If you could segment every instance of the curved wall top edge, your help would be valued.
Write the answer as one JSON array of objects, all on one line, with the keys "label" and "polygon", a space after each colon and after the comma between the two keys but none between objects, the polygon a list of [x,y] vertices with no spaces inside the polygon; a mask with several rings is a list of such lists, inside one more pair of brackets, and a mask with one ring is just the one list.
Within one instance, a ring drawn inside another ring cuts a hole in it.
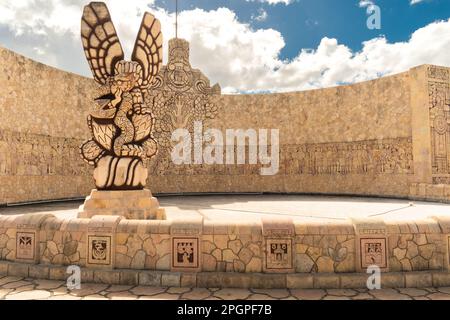
[{"label": "curved wall top edge", "polygon": [[[387,75],[372,79],[357,82],[349,84],[339,85],[335,85],[319,88],[309,89],[303,90],[285,91],[277,92],[279,91],[264,93],[245,93],[239,94],[229,93],[223,93],[223,95],[230,96],[244,96],[248,95],[250,96],[259,95],[263,96],[268,95],[274,95],[297,94],[307,92],[330,89],[344,88],[351,87],[355,85],[363,84],[375,81],[392,77],[400,76],[407,73],[411,70],[417,68],[432,66],[442,68],[446,68],[446,66],[440,65],[434,65],[425,63],[410,68],[406,70]],[[88,81],[94,81],[93,77],[89,76],[89,77],[69,71],[58,68],[47,64],[42,62],[37,61],[27,56],[14,51],[5,47],[0,46],[0,54],[4,52],[11,54],[17,58],[29,61],[35,64],[39,67],[43,67],[53,71],[62,73],[67,75],[71,77],[77,78]],[[201,69],[193,69],[193,70],[201,72]]]},{"label": "curved wall top edge", "polygon": [[36,65],[36,67],[41,68],[47,69],[56,72],[58,72],[66,74],[71,77],[79,78],[83,80],[93,80],[93,78],[91,77],[87,77],[83,75],[73,72],[61,69],[42,62],[40,62],[29,57],[23,54],[17,52],[13,50],[7,48],[0,45],[0,54],[5,53],[7,53],[13,55],[16,59],[29,61]]}]

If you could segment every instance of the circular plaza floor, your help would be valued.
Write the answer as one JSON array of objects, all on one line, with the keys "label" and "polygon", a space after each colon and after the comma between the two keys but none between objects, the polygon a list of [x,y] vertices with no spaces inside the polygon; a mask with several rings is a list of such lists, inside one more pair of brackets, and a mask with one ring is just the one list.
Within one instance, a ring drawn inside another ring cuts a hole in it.
[{"label": "circular plaza floor", "polygon": [[[167,213],[179,216],[186,214],[200,214],[205,220],[250,221],[258,221],[264,217],[271,218],[288,217],[296,221],[312,222],[323,221],[330,222],[350,218],[365,219],[376,218],[388,221],[396,221],[422,219],[434,216],[450,216],[450,205],[446,204],[395,199],[335,196],[286,195],[250,195],[223,195],[157,196],[161,206],[165,208]],[[34,213],[49,213],[63,217],[76,217],[78,208],[84,201],[70,201],[32,204],[0,208],[0,214],[7,215],[18,215]]]}]

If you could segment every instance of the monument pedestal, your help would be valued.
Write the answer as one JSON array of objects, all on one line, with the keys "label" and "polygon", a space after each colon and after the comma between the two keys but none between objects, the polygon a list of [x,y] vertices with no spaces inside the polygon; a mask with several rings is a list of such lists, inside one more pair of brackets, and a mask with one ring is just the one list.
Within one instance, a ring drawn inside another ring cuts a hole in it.
[{"label": "monument pedestal", "polygon": [[94,189],[86,199],[84,204],[80,206],[78,216],[80,218],[90,218],[97,215],[110,215],[122,216],[128,219],[136,219],[140,220],[147,219],[164,219],[165,213],[164,209],[159,207],[159,203],[157,199],[151,195],[151,191],[147,189],[141,190],[119,191],[101,191]]}]

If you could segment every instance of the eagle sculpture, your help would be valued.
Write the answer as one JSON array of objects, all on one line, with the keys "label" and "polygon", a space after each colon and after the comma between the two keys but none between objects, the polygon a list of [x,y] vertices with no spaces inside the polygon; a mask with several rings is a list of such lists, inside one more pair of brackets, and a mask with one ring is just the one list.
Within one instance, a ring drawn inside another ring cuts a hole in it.
[{"label": "eagle sculpture", "polygon": [[94,174],[97,189],[104,190],[129,190],[144,189],[148,172],[142,163],[155,155],[157,151],[157,144],[152,135],[154,120],[151,110],[145,103],[143,92],[148,88],[159,71],[162,63],[162,47],[163,39],[160,22],[150,13],[144,14],[130,61],[124,60],[124,53],[107,7],[104,2],[92,2],[84,8],[81,24],[81,34],[84,51],[95,80],[99,85],[98,94],[95,99],[94,108],[90,112],[87,119],[92,138],[81,145],[80,152],[83,159],[90,164],[96,167]]}]

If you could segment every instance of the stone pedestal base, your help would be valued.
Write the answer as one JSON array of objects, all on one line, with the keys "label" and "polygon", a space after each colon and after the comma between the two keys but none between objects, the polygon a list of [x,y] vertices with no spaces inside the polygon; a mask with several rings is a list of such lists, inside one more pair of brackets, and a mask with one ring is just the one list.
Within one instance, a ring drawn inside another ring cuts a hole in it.
[{"label": "stone pedestal base", "polygon": [[97,190],[142,190],[146,183],[148,172],[141,159],[130,157],[121,157],[105,156],[99,160],[94,171],[94,178]]},{"label": "stone pedestal base", "polygon": [[122,216],[128,219],[136,219],[140,220],[147,219],[164,219],[165,214],[164,209],[159,208],[159,202],[151,193],[149,189],[126,191],[101,191],[94,189],[86,199],[84,204],[80,206],[78,216],[80,218],[90,218],[96,215]]}]

